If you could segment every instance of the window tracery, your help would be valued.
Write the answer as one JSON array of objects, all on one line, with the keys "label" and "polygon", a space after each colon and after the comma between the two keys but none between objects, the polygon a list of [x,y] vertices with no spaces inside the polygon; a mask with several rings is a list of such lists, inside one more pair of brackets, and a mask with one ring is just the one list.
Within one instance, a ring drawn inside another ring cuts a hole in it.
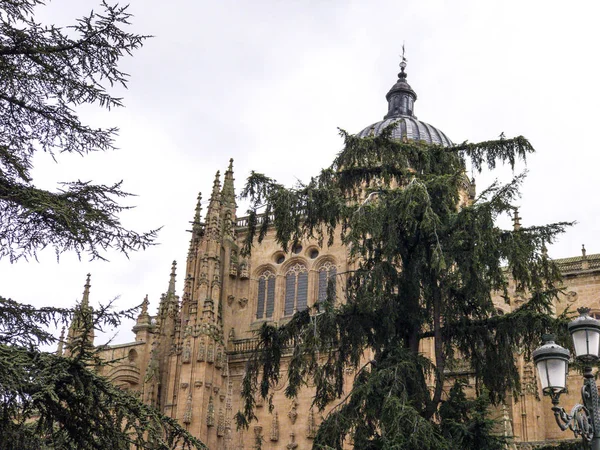
[{"label": "window tracery", "polygon": [[319,268],[318,273],[318,289],[317,302],[322,302],[326,299],[327,295],[327,291],[328,285],[331,281],[333,292],[336,288],[336,282],[337,268],[331,261],[327,261]]},{"label": "window tracery", "polygon": [[273,317],[275,294],[275,274],[267,269],[261,275],[258,281],[257,308],[256,319],[269,318]]},{"label": "window tracery", "polygon": [[288,316],[293,314],[297,311],[301,311],[307,308],[308,288],[308,272],[306,266],[298,262],[286,271],[286,279],[284,309],[284,315]]}]

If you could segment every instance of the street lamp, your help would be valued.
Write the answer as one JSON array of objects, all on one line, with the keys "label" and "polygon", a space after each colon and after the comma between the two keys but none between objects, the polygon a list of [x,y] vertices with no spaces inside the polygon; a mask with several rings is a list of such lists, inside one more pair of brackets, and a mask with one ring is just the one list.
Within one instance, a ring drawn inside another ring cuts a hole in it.
[{"label": "street lamp", "polygon": [[563,408],[558,406],[560,395],[566,391],[566,380],[570,355],[568,350],[555,343],[552,335],[544,335],[544,344],[533,352],[533,359],[538,371],[542,387],[543,394],[551,397],[555,419],[561,430],[571,429],[576,436],[580,436],[585,440],[591,443],[591,450],[600,450],[600,402],[597,388],[591,365],[599,360],[600,344],[600,321],[589,316],[590,308],[578,308],[580,316],[567,325],[573,340],[576,358],[584,364],[584,384],[582,388],[582,404],[575,405],[569,415]]}]

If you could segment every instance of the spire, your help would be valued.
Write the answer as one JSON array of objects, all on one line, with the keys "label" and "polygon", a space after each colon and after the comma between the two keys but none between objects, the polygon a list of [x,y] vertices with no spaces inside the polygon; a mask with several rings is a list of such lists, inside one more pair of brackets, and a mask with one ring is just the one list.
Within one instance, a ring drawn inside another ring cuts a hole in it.
[{"label": "spire", "polygon": [[202,196],[200,192],[198,194],[193,221],[191,222],[192,226],[190,242],[188,253],[188,265],[190,259],[193,258],[197,249],[197,246],[203,234],[203,225],[201,221],[201,208]]},{"label": "spire", "polygon": [[89,272],[87,275],[86,282],[84,286],[84,290],[81,305],[82,309],[84,308],[88,308],[89,306],[89,296],[91,284],[90,283],[91,274]]},{"label": "spire", "polygon": [[65,326],[63,326],[61,330],[61,332],[58,343],[56,354],[58,356],[63,356],[63,351],[65,335]]},{"label": "spire", "polygon": [[175,295],[175,290],[176,270],[177,262],[173,260],[170,276],[169,286],[168,288],[167,295],[171,294]]},{"label": "spire", "polygon": [[223,188],[221,192],[222,198],[223,205],[231,208],[235,208],[235,192],[234,188],[233,167],[233,158],[230,158],[229,165],[224,177]]},{"label": "spire", "polygon": [[521,221],[521,217],[519,215],[519,210],[518,208],[514,208],[513,221],[513,227],[515,231],[516,231],[520,230],[521,226],[520,219]]},{"label": "spire", "polygon": [[215,177],[213,184],[213,187],[210,200],[211,203],[220,199],[220,171],[217,171]]},{"label": "spire", "polygon": [[201,204],[202,196],[200,191],[197,198],[197,205],[196,205],[194,218],[192,224],[192,233],[196,236],[200,234],[201,232]]},{"label": "spire", "polygon": [[222,205],[220,187],[220,171],[217,171],[216,173],[212,191],[206,215],[205,236],[207,236],[209,240],[216,241],[220,238],[221,234],[220,224],[221,206]]},{"label": "spire", "polygon": [[400,64],[400,73],[398,73],[398,80],[386,95],[386,98],[388,102],[388,113],[383,117],[386,119],[397,118],[404,116],[413,116],[413,107],[417,97],[416,93],[406,81],[407,75],[405,71],[407,64],[407,60],[405,56],[404,44],[403,47],[402,58]]},{"label": "spire", "polygon": [[84,286],[84,290],[81,302],[75,309],[71,323],[68,330],[67,341],[67,356],[71,356],[73,347],[83,339],[89,345],[93,345],[94,337],[93,310],[89,305],[90,283],[91,274],[87,273],[86,282]]}]

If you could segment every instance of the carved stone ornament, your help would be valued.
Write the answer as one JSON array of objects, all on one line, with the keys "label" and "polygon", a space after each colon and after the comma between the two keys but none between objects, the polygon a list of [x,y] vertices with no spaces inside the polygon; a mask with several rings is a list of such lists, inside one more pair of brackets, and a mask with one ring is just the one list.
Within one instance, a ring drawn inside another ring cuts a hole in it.
[{"label": "carved stone ornament", "polygon": [[221,373],[222,377],[225,378],[229,376],[229,367],[226,355],[224,356],[223,369]]},{"label": "carved stone ornament", "polygon": [[242,261],[239,266],[239,277],[244,280],[249,278],[249,266],[248,262],[244,261]]},{"label": "carved stone ornament", "polygon": [[241,310],[245,309],[248,303],[248,298],[240,298],[238,301],[239,306]]},{"label": "carved stone ornament", "polygon": [[187,399],[186,403],[185,410],[183,417],[183,423],[186,424],[190,424],[192,420],[192,396],[191,391]]},{"label": "carved stone ornament", "polygon": [[206,346],[204,338],[202,338],[199,343],[199,347],[197,355],[197,361],[201,361],[199,362],[205,361],[206,355]]},{"label": "carved stone ornament", "polygon": [[290,443],[285,447],[289,450],[294,450],[298,448],[298,443],[295,442],[295,434],[296,433],[292,432],[290,434]]},{"label": "carved stone ornament", "polygon": [[205,272],[203,272],[200,274],[199,281],[199,285],[203,285],[208,284],[208,280],[207,275]]},{"label": "carved stone ornament", "polygon": [[201,380],[196,380],[194,383],[194,387],[197,388],[198,388],[202,387],[203,383]]},{"label": "carved stone ornament", "polygon": [[207,362],[210,363],[214,363],[215,351],[214,346],[215,345],[211,343],[208,347],[207,358]]},{"label": "carved stone ornament", "polygon": [[207,426],[212,428],[215,424],[215,418],[214,403],[212,395],[209,398],[207,416]]},{"label": "carved stone ornament", "polygon": [[183,349],[182,354],[182,363],[186,364],[191,362],[191,345],[189,341],[188,341]]},{"label": "carved stone ornament", "polygon": [[189,387],[189,383],[184,382],[180,384],[180,388],[183,390],[187,389]]},{"label": "carved stone ornament", "polygon": [[536,370],[531,362],[527,362],[524,364],[523,371],[522,383],[523,391],[532,395],[536,395],[538,387],[537,386]]},{"label": "carved stone ornament", "polygon": [[230,261],[229,276],[233,278],[237,277],[238,272],[237,265],[234,259],[233,259]]},{"label": "carved stone ornament", "polygon": [[255,426],[253,430],[254,430],[254,438],[255,444],[253,448],[257,450],[260,450],[262,447],[262,443],[263,439],[262,434],[262,426]]},{"label": "carved stone ornament", "polygon": [[233,303],[235,299],[235,296],[233,295],[229,295],[227,298],[227,300],[228,306],[232,306]]},{"label": "carved stone ornament", "polygon": [[215,367],[218,369],[222,368],[223,364],[223,355],[224,355],[222,346],[218,345],[217,350],[216,358],[215,363]]},{"label": "carved stone ornament", "polygon": [[295,424],[298,414],[297,410],[298,404],[296,400],[297,399],[292,399],[290,409],[288,413],[288,416],[293,426],[293,424]]},{"label": "carved stone ornament", "polygon": [[223,409],[223,407],[220,407],[217,428],[217,436],[221,436],[220,437],[224,436],[225,432],[225,417]]},{"label": "carved stone ornament", "polygon": [[316,435],[317,430],[314,413],[312,406],[309,411],[308,420],[307,434],[307,438],[312,439],[314,439]]},{"label": "carved stone ornament", "polygon": [[271,426],[270,435],[270,440],[273,441],[278,441],[279,439],[279,428],[278,413],[275,411],[273,415],[273,418]]}]

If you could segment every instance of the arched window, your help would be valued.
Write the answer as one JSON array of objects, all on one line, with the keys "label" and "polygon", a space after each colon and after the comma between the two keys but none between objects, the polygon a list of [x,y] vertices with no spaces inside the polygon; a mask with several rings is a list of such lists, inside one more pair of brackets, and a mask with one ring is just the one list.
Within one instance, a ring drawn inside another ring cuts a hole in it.
[{"label": "arched window", "polygon": [[286,274],[285,302],[284,303],[284,315],[288,316],[293,314],[297,311],[301,311],[307,308],[308,286],[308,272],[305,266],[299,263],[289,269]]},{"label": "arched window", "polygon": [[275,289],[275,274],[272,272],[267,270],[260,275],[258,282],[257,314],[256,315],[257,319],[268,318],[272,317],[274,309]]},{"label": "arched window", "polygon": [[320,267],[318,271],[319,275],[318,284],[318,292],[317,301],[321,302],[325,300],[327,296],[327,292],[328,284],[331,283],[332,284],[332,288],[335,292],[336,284],[336,277],[337,271],[335,265],[329,261],[328,261]]}]

